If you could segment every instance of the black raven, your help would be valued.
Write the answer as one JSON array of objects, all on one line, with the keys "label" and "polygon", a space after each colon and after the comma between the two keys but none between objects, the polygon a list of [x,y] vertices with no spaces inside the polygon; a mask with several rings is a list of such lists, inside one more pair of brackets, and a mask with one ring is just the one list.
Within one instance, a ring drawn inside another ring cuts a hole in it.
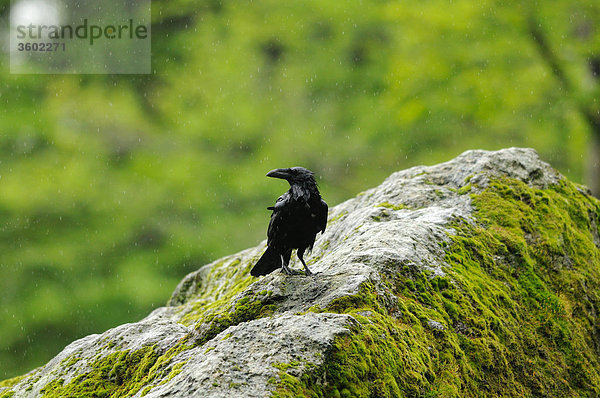
[{"label": "black raven", "polygon": [[291,189],[278,198],[274,206],[267,208],[272,211],[267,233],[267,249],[252,269],[251,275],[256,276],[265,275],[281,267],[286,274],[290,275],[300,272],[291,270],[288,266],[293,248],[297,250],[297,255],[305,269],[306,275],[312,275],[303,258],[305,251],[312,249],[317,233],[325,231],[327,221],[328,209],[326,202],[322,200],[313,173],[302,167],[294,167],[272,170],[266,176],[288,180]]}]

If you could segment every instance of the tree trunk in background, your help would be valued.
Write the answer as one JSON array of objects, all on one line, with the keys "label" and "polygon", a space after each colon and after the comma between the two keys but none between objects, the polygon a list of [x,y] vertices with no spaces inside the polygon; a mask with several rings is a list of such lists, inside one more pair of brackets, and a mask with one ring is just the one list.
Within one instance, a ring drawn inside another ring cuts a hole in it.
[{"label": "tree trunk in background", "polygon": [[[581,102],[575,99],[578,108],[584,118],[587,122],[590,128],[590,134],[588,156],[585,173],[586,183],[595,197],[600,197],[600,110],[596,104],[592,102]],[[577,85],[573,83],[565,72],[563,64],[551,48],[549,41],[536,18],[534,12],[530,11],[528,22],[528,26],[530,34],[542,58],[546,63],[556,78],[563,86],[565,90],[568,94],[574,94],[576,90]],[[588,60],[591,74],[600,86],[600,60],[595,58]]]}]

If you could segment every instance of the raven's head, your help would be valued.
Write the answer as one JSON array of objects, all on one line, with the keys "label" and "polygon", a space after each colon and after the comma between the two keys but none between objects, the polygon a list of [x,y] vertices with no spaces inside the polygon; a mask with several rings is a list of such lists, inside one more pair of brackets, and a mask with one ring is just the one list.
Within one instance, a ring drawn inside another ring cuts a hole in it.
[{"label": "raven's head", "polygon": [[293,167],[289,168],[284,168],[271,170],[267,175],[268,177],[284,179],[288,181],[291,184],[309,185],[313,184],[316,185],[314,174],[309,170],[305,168],[301,167]]}]

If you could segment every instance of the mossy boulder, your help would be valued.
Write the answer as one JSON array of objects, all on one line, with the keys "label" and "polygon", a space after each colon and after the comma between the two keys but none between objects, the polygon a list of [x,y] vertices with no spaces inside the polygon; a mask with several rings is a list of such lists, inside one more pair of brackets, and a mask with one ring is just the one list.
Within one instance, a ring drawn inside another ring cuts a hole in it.
[{"label": "mossy boulder", "polygon": [[600,390],[600,239],[599,235],[600,203],[583,187],[570,182],[541,160],[533,150],[512,148],[495,152],[470,151],[447,163],[429,167],[417,167],[393,174],[379,186],[331,209],[326,233],[318,238],[309,262],[316,277],[286,276],[277,271],[260,279],[249,277],[249,270],[265,248],[265,243],[207,265],[184,278],[165,307],[156,310],[143,320],[73,342],[49,363],[21,377],[0,382],[0,397],[234,397],[382,397],[599,396]]}]

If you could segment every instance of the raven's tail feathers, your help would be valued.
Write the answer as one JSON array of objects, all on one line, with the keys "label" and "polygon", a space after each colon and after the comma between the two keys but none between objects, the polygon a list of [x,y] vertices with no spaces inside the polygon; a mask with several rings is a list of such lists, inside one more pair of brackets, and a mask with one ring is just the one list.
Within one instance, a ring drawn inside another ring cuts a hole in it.
[{"label": "raven's tail feathers", "polygon": [[267,247],[267,249],[252,269],[250,273],[253,276],[257,276],[266,275],[281,267],[282,263],[281,255],[275,251],[272,247]]}]

